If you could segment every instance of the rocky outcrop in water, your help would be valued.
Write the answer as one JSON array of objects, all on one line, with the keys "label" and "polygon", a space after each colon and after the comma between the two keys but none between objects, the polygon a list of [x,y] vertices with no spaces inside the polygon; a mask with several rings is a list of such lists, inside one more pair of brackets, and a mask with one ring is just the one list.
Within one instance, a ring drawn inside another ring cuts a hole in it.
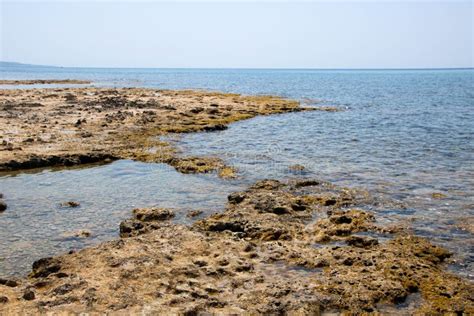
[{"label": "rocky outcrop in water", "polygon": [[160,136],[171,133],[214,132],[224,130],[232,122],[251,118],[256,116],[310,110],[299,105],[296,101],[270,96],[245,96],[233,94],[198,91],[176,91],[136,88],[127,88],[119,89],[86,87],[88,88],[73,88],[0,90],[0,172],[54,166],[66,166],[111,161],[117,159],[130,159],[148,162],[161,162],[171,164],[178,172],[189,173],[204,173],[215,172],[225,178],[234,178],[236,170],[226,165],[221,159],[214,157],[184,157],[169,143],[160,140]]},{"label": "rocky outcrop in water", "polygon": [[0,85],[27,85],[48,84],[90,84],[91,82],[92,81],[81,80],[63,79],[65,80],[45,79],[47,80],[40,79],[37,79],[33,80],[0,80]]},{"label": "rocky outcrop in water", "polygon": [[93,247],[53,258],[42,259],[36,262],[28,279],[21,280],[16,288],[0,285],[2,300],[1,313],[67,312],[189,314],[211,313],[226,314],[311,314],[347,311],[353,314],[378,312],[403,315],[413,313],[436,315],[449,314],[470,314],[474,313],[473,284],[445,271],[445,265],[451,254],[425,239],[410,234],[402,225],[389,226],[378,224],[375,210],[383,207],[385,201],[377,200],[365,191],[339,187],[320,181],[306,180],[285,182],[266,180],[257,183],[244,191],[230,194],[225,211],[200,220],[190,227],[172,223],[174,211],[167,209],[136,209],[133,218],[121,224],[122,238]]},{"label": "rocky outcrop in water", "polygon": [[7,209],[7,205],[5,201],[4,203],[4,201],[0,199],[0,213],[5,211]]}]

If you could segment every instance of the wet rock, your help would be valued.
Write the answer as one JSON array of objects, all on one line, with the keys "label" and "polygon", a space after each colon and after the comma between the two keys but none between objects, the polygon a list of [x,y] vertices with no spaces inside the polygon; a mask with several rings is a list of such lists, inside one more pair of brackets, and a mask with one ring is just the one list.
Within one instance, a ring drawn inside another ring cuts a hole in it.
[{"label": "wet rock", "polygon": [[88,154],[68,154],[62,155],[40,156],[35,155],[31,156],[27,159],[19,161],[15,160],[11,160],[7,162],[0,163],[0,171],[9,171],[23,169],[29,169],[46,167],[51,166],[70,166],[82,164],[86,164],[99,162],[107,160],[116,160],[116,157],[109,154],[95,153],[90,153]]},{"label": "wet rock", "polygon": [[51,274],[54,273],[58,272],[61,268],[60,261],[57,259],[49,257],[50,258],[46,258],[40,259],[34,262],[32,268],[32,272],[30,273],[30,277],[35,278],[41,278],[46,277]]},{"label": "wet rock", "polygon": [[457,228],[468,232],[474,235],[474,217],[466,217],[459,221],[455,226]]},{"label": "wet rock", "polygon": [[435,192],[431,194],[432,198],[435,199],[443,199],[447,197],[448,196],[444,194],[439,192]]},{"label": "wet rock", "polygon": [[75,208],[80,206],[80,203],[78,202],[72,201],[69,201],[61,203],[61,206],[64,207]]},{"label": "wet rock", "polygon": [[202,210],[192,210],[188,212],[186,216],[189,218],[194,218],[199,216],[204,213],[203,212]]},{"label": "wet rock", "polygon": [[65,238],[88,238],[92,236],[92,233],[88,230],[79,230],[77,231],[71,232],[67,232],[62,235]]},{"label": "wet rock", "polygon": [[233,193],[228,196],[228,202],[232,204],[238,204],[242,202],[245,198],[245,194],[240,192],[235,192],[237,193]]},{"label": "wet rock", "polygon": [[0,200],[0,213],[5,211],[7,208],[7,204],[2,200]]},{"label": "wet rock", "polygon": [[174,157],[166,162],[171,165],[178,171],[184,173],[208,173],[216,171],[224,166],[223,162],[220,158],[202,157]]},{"label": "wet rock", "polygon": [[203,131],[209,132],[218,131],[222,131],[227,129],[228,128],[227,125],[221,124],[216,124],[214,125],[210,125],[203,127]]},{"label": "wet rock", "polygon": [[227,166],[225,166],[218,169],[218,175],[220,178],[227,179],[233,179],[237,177],[237,172],[235,168]]},{"label": "wet rock", "polygon": [[306,169],[303,165],[297,164],[293,164],[295,165],[290,165],[288,168],[288,170],[292,172],[299,173],[306,170]]},{"label": "wet rock", "polygon": [[137,220],[145,222],[154,221],[161,221],[170,219],[174,217],[175,215],[173,211],[169,209],[157,208],[144,208],[140,209],[134,209],[133,212],[134,216]]},{"label": "wet rock", "polygon": [[91,237],[92,233],[90,231],[86,230],[81,230],[75,233],[75,237],[80,238],[86,238]]}]

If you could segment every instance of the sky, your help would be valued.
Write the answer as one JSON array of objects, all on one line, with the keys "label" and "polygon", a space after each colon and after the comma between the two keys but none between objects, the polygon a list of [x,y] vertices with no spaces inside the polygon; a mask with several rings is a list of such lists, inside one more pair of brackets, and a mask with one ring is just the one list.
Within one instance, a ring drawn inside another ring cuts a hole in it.
[{"label": "sky", "polygon": [[441,68],[474,67],[473,35],[474,21],[473,1],[365,1],[306,1],[302,2],[284,1],[223,1],[201,2],[197,0],[187,2],[91,0],[87,2],[63,1],[44,2],[40,1],[17,1],[0,0],[0,60],[45,65],[91,67],[214,68]]}]

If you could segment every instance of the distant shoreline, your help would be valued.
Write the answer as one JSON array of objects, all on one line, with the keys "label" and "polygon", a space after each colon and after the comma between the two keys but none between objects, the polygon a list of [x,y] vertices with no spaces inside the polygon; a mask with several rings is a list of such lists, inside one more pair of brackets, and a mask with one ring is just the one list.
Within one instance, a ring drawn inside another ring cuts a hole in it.
[{"label": "distant shoreline", "polygon": [[91,81],[81,80],[66,79],[62,80],[57,80],[53,79],[49,80],[42,79],[38,79],[36,80],[0,80],[0,85],[25,85],[46,84],[89,84],[93,83]]},{"label": "distant shoreline", "polygon": [[104,67],[100,66],[68,66],[46,65],[27,64],[15,62],[6,62],[0,61],[0,71],[4,68],[15,68],[19,67],[24,68],[37,67],[48,68],[71,69],[128,69],[169,70],[177,69],[180,70],[276,70],[289,71],[293,70],[322,71],[437,71],[468,70],[474,70],[474,67],[443,67],[427,68],[423,67],[409,68],[302,68],[298,67],[278,68],[280,67],[274,68],[242,67],[112,67],[108,66]]}]

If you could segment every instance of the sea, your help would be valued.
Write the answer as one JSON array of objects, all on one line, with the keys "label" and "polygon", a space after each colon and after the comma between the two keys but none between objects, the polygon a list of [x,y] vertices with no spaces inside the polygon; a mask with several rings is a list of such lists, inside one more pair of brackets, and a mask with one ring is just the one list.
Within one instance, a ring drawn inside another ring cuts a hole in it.
[{"label": "sea", "polygon": [[[305,106],[338,108],[338,112],[314,111],[258,117],[233,124],[225,131],[170,136],[166,138],[187,155],[217,156],[238,169],[239,178],[232,180],[222,180],[214,174],[183,175],[168,165],[121,160],[112,163],[68,168],[50,168],[0,174],[0,189],[9,208],[0,217],[0,277],[25,276],[34,260],[83,248],[118,237],[119,222],[131,216],[132,208],[157,206],[174,208],[178,215],[174,221],[187,225],[194,221],[185,215],[190,210],[203,210],[203,216],[223,210],[229,193],[243,189],[259,179],[271,178],[283,180],[298,177],[314,178],[349,187],[368,190],[372,195],[395,202],[389,208],[371,209],[381,223],[408,222],[413,233],[427,238],[453,252],[454,258],[449,270],[474,281],[474,237],[465,226],[474,225],[474,69],[360,70],[276,69],[153,69],[65,68],[1,63],[0,79],[88,79],[96,87],[145,87],[163,89],[198,89],[239,93],[247,95],[275,95],[298,100]],[[0,88],[28,89],[61,86],[57,85],[5,86]],[[80,202],[81,207],[65,209],[59,204],[70,200]],[[87,230],[93,234],[88,238],[77,238],[71,232]],[[289,166],[304,165],[304,171],[294,173]]]}]

